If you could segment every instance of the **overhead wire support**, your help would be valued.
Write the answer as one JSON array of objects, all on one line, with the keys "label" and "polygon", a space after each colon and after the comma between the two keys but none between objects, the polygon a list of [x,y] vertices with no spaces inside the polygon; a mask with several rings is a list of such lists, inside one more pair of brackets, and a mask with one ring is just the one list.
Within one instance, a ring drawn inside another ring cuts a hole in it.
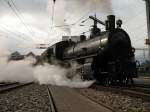
[{"label": "overhead wire support", "polygon": [[53,1],[55,5],[56,0],[53,0]]},{"label": "overhead wire support", "polygon": [[105,22],[104,22],[100,20],[95,17],[91,16],[89,16],[89,18],[94,20],[95,21],[96,21],[101,24],[105,26],[106,25]]},{"label": "overhead wire support", "polygon": [[55,8],[55,4],[56,0],[53,0],[52,11],[52,19],[51,17],[52,22],[51,25],[52,23],[51,28],[52,29],[54,21],[54,16]]}]

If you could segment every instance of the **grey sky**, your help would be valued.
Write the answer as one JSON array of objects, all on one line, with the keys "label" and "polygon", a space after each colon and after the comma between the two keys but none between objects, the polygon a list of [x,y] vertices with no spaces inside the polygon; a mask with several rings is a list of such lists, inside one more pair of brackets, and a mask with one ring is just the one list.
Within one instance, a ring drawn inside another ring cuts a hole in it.
[{"label": "grey sky", "polygon": [[108,14],[115,14],[117,18],[123,19],[123,28],[125,28],[131,37],[132,42],[134,47],[146,47],[144,44],[144,40],[147,36],[146,16],[145,7],[145,2],[142,0],[56,0],[54,15],[54,20],[53,25],[64,25],[71,24],[75,22],[82,17],[84,18],[75,25],[65,28],[56,28],[52,27],[52,10],[53,0],[13,0],[16,6],[20,13],[19,14],[21,17],[25,26],[22,23],[14,13],[10,7],[9,8],[8,1],[9,1],[12,7],[14,8],[11,0],[4,0],[0,0],[0,32],[1,38],[6,38],[9,44],[8,49],[12,50],[10,51],[17,50],[22,51],[24,54],[32,49],[35,52],[39,52],[39,50],[35,49],[35,45],[39,43],[47,43],[52,44],[60,40],[62,35],[67,35],[71,32],[72,35],[78,35],[83,32],[89,30],[89,26],[93,25],[90,20],[85,23],[85,27],[79,27],[80,22],[85,19],[90,15],[92,15],[96,12],[98,18],[104,21]]}]

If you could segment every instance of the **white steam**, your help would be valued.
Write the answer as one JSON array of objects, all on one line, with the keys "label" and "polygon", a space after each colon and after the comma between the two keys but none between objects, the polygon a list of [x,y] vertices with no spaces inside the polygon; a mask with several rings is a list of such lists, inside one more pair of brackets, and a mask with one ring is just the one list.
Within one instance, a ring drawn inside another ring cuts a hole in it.
[{"label": "white steam", "polygon": [[74,0],[70,1],[67,7],[68,7],[68,9],[72,10],[76,13],[74,14],[79,14],[83,12],[87,12],[86,11],[88,12],[90,10],[96,10],[97,12],[111,14],[113,13],[112,6],[112,0]]},{"label": "white steam", "polygon": [[57,28],[66,33],[69,35],[71,34],[71,30],[70,27],[66,22],[65,24],[65,1],[63,0],[55,0],[58,1],[54,3],[56,4],[54,4],[53,0],[48,0],[47,6],[47,10],[48,14],[50,17],[51,18],[50,21],[52,28]]},{"label": "white steam", "polygon": [[43,66],[39,66],[34,69],[34,74],[37,76],[35,76],[39,83],[42,84],[49,84],[61,86],[66,86],[79,88],[88,87],[92,84],[93,84],[94,81],[84,81],[84,82],[80,79],[79,75],[76,75],[72,78],[71,79],[67,77],[68,72],[69,70],[62,68],[58,66],[50,65],[45,65]]},{"label": "white steam", "polygon": [[92,84],[93,84],[93,81],[85,81],[83,82],[78,75],[74,74],[76,75],[72,78],[71,79],[67,77],[69,69],[68,71],[68,69],[60,68],[62,67],[46,64],[42,66],[42,65],[36,67],[32,67],[31,63],[30,62],[26,60],[18,61],[11,61],[8,63],[6,58],[1,58],[0,61],[0,82],[6,81],[7,82],[25,82],[23,83],[30,82],[37,82],[40,84],[48,84],[60,86],[66,86],[79,88],[88,87]]},{"label": "white steam", "polygon": [[[107,14],[105,15],[113,14],[112,4],[111,0],[56,0],[55,5],[53,1],[54,0],[48,0],[47,3],[47,10],[48,14],[51,19],[50,20],[51,25],[53,28],[57,28],[65,33],[67,33],[67,35],[71,35],[71,34],[73,27],[73,26],[77,25],[78,20],[82,19],[83,15],[87,16],[86,17],[90,16],[87,14],[92,14],[93,16],[96,12],[99,16],[99,14]],[[55,27],[56,26],[58,27]]]},{"label": "white steam", "polygon": [[0,61],[0,81],[4,82],[2,81],[15,82],[13,81],[22,82],[30,82],[34,81],[33,73],[33,69],[27,62],[23,61],[16,61],[18,62],[12,61],[8,63],[6,59],[2,58]]},{"label": "white steam", "polygon": [[30,57],[25,58],[24,60],[18,61],[9,61],[8,63],[8,58],[7,58],[9,53],[7,49],[7,45],[5,42],[5,40],[1,40],[0,43],[0,51],[1,49],[0,56],[0,82],[36,82],[40,84],[48,84],[62,86],[66,86],[79,88],[88,87],[92,84],[93,84],[93,81],[82,81],[78,75],[74,73],[74,77],[70,78],[67,77],[67,76],[70,71],[70,69],[66,69],[59,67],[61,66],[56,66],[47,64],[34,67],[32,65],[35,61],[35,59]]}]

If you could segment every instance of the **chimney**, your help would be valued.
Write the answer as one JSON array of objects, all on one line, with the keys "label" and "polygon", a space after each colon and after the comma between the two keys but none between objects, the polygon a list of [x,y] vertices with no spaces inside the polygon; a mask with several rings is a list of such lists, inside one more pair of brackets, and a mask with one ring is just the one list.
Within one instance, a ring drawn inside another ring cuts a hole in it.
[{"label": "chimney", "polygon": [[114,30],[115,28],[115,16],[113,15],[108,15],[107,17],[106,26],[106,30]]},{"label": "chimney", "polygon": [[84,35],[80,35],[80,40],[81,42],[86,40],[86,36]]}]

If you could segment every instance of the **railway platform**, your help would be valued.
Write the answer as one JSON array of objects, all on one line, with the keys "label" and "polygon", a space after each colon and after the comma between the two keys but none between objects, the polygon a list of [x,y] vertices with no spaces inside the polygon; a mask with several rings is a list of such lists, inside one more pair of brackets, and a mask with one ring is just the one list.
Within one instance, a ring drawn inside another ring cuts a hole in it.
[{"label": "railway platform", "polygon": [[56,108],[58,112],[111,112],[113,111],[103,106],[92,101],[84,96],[83,96],[72,89],[67,87],[62,87],[52,86],[48,86],[50,92],[55,105],[56,105]]}]

